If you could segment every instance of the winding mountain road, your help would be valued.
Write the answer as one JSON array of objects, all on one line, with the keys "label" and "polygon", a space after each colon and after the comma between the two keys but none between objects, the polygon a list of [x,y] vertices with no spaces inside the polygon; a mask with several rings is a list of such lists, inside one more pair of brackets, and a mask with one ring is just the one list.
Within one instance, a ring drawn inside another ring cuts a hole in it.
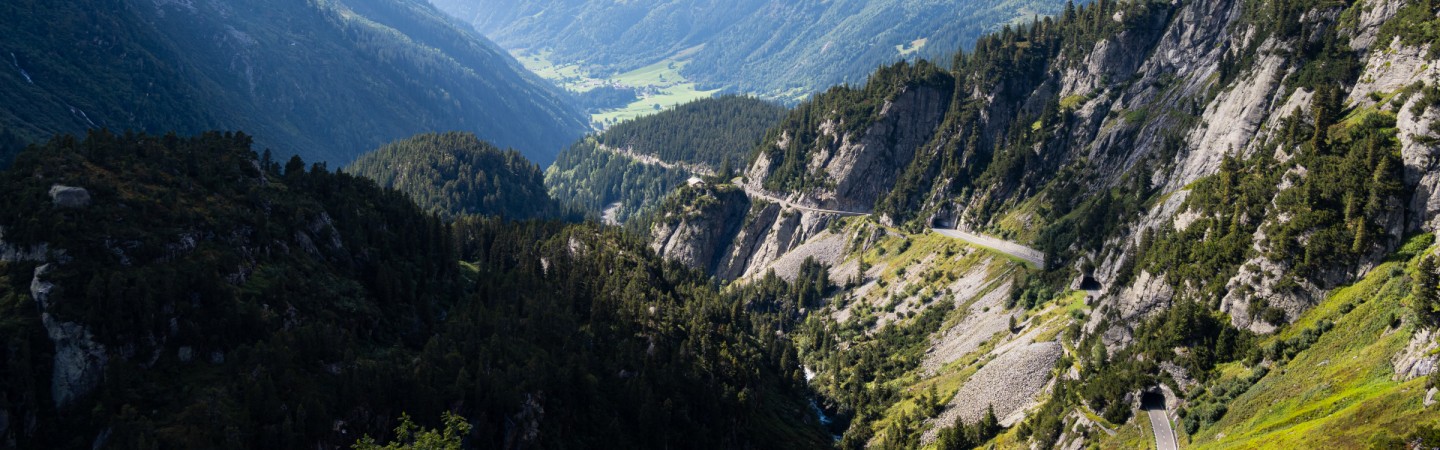
[{"label": "winding mountain road", "polygon": [[841,215],[842,216],[867,216],[872,213],[823,209],[806,206],[776,197],[763,190],[746,183],[736,183],[736,185],[742,188],[749,197],[754,198],[758,198],[778,204],[788,208],[796,209],[811,212]]},{"label": "winding mountain road", "polygon": [[602,144],[597,144],[597,147],[603,151],[627,158],[640,164],[656,166],[671,170],[676,170],[686,172],[698,176],[711,176],[715,175],[714,170],[704,165],[681,162],[670,162],[663,160],[656,156],[638,152],[631,147],[623,148],[618,148],[609,146]]},{"label": "winding mountain road", "polygon": [[[1011,256],[1041,268],[1045,267],[1044,252],[1016,243],[990,236],[952,229],[931,228],[936,233]],[[756,198],[779,204],[787,208],[817,213],[830,214],[850,217],[869,216],[869,212],[848,211],[817,208],[796,203],[777,196],[751,183],[741,182],[738,178],[734,184],[742,189],[751,199]],[[713,176],[714,172],[705,167],[691,164],[666,162],[652,155],[638,153],[629,148],[623,149],[600,145],[601,149],[633,160],[643,164],[654,165],[674,170],[680,170],[701,176]]]},{"label": "winding mountain road", "polygon": [[991,249],[1025,261],[1041,268],[1045,267],[1045,260],[1044,253],[1035,249],[1016,243],[989,236],[952,229],[946,229],[932,228],[932,230],[942,235],[962,240],[974,245]]},{"label": "winding mountain road", "polygon": [[[990,236],[953,229],[931,228],[936,233],[1011,256],[1041,268],[1045,267],[1045,256],[1043,252],[1017,243]],[[867,216],[872,214],[867,212],[842,211],[817,208],[801,205],[775,196],[759,188],[746,183],[736,183],[752,198],[758,198],[780,204],[785,207],[811,212],[833,214],[845,216]]]}]

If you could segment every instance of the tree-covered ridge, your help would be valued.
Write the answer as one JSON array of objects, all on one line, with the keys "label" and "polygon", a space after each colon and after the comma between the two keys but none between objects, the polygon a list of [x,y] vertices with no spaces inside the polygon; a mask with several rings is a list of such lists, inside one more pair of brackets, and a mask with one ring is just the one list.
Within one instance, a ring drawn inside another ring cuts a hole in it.
[{"label": "tree-covered ridge", "polygon": [[561,213],[561,207],[546,193],[542,171],[515,150],[501,150],[469,133],[450,132],[442,134],[427,133],[392,143],[361,156],[346,168],[347,172],[374,180],[382,187],[395,189],[408,195],[425,211],[451,218],[466,215],[498,216],[518,220],[555,217]]},{"label": "tree-covered ridge", "polygon": [[545,182],[555,199],[574,203],[589,211],[598,212],[610,209],[610,218],[622,223],[651,209],[690,177],[738,171],[765,133],[785,116],[787,110],[774,104],[746,96],[723,96],[688,103],[677,108],[621,124],[574,144],[561,154],[554,165],[547,170]]},{"label": "tree-covered ridge", "polygon": [[[284,166],[252,151],[247,135],[211,133],[196,137],[96,134],[82,140],[64,136],[24,152],[0,178],[0,219],[6,251],[0,272],[0,331],[8,345],[0,349],[0,407],[12,425],[0,429],[0,436],[22,448],[264,448],[347,447],[365,434],[389,442],[398,417],[408,412],[424,428],[435,428],[446,411],[469,418],[465,442],[481,448],[522,445],[534,448],[800,448],[824,446],[825,440],[806,408],[794,351],[776,330],[794,318],[751,304],[744,293],[721,293],[704,275],[658,259],[640,241],[594,226],[464,217],[449,225],[419,209],[402,193],[377,187],[372,181],[290,159]],[[56,186],[85,189],[88,202],[68,190]]]},{"label": "tree-covered ridge", "polygon": [[624,223],[657,205],[692,175],[682,170],[642,163],[603,147],[592,137],[587,137],[566,149],[546,173],[545,183],[554,198],[573,203],[588,212],[603,213],[607,220]]},{"label": "tree-covered ridge", "polygon": [[0,81],[11,87],[0,94],[0,125],[29,141],[43,140],[56,133],[75,133],[94,128],[191,133],[213,128],[244,129],[262,144],[284,153],[343,165],[362,152],[416,133],[438,129],[469,130],[488,140],[520,149],[536,161],[549,162],[556,152],[587,129],[587,121],[564,94],[534,76],[479,34],[420,0],[388,0],[209,2],[120,2],[93,0],[58,2],[27,0],[0,4],[0,20],[7,32]]},{"label": "tree-covered ridge", "polygon": [[597,136],[600,144],[614,148],[628,149],[636,153],[654,156],[665,162],[680,162],[705,166],[714,172],[727,164],[738,167],[768,129],[785,117],[787,110],[781,106],[751,97],[741,96],[724,96],[716,98],[694,101],[660,113],[614,126]]}]

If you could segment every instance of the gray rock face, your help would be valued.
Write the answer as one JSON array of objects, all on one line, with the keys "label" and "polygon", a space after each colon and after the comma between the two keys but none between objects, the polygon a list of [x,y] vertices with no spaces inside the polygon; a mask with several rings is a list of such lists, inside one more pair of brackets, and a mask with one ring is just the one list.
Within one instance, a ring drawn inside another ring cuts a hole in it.
[{"label": "gray rock face", "polygon": [[91,200],[90,194],[83,188],[67,186],[56,184],[51,187],[49,194],[55,206],[63,208],[82,208],[88,206]]},{"label": "gray rock face", "polygon": [[42,316],[42,322],[49,338],[55,346],[54,365],[52,376],[52,395],[57,408],[63,408],[78,398],[89,394],[101,382],[108,355],[104,346],[95,342],[92,335],[86,327],[78,323],[62,321],[46,311],[52,306],[52,293],[57,289],[55,285],[42,279],[52,269],[48,263],[36,268],[30,287],[32,298],[38,303]]},{"label": "gray rock face", "polygon": [[1437,356],[1429,354],[1438,347],[1434,340],[1434,332],[1430,330],[1422,330],[1415,333],[1405,349],[1397,353],[1392,359],[1392,366],[1394,370],[1393,381],[1406,381],[1435,373],[1437,367]]},{"label": "gray rock face", "polygon": [[1201,120],[1202,125],[1194,130],[1189,137],[1193,145],[1180,163],[1179,170],[1172,178],[1167,188],[1175,191],[1202,177],[1216,172],[1225,156],[1244,152],[1250,147],[1261,126],[1276,108],[1276,96],[1283,75],[1284,59],[1276,54],[1266,54],[1257,66],[1257,70],[1231,90],[1227,90],[1206,108]]},{"label": "gray rock face", "polygon": [[[823,175],[830,182],[825,185],[805,192],[789,193],[788,201],[801,205],[823,209],[863,212],[870,212],[878,199],[889,191],[909,161],[914,158],[916,151],[932,138],[950,106],[949,92],[926,86],[911,86],[903,89],[881,107],[878,118],[860,133],[846,133],[839,131],[844,127],[833,119],[821,124],[817,132],[833,140],[830,145],[810,152],[807,168],[811,173]],[[747,171],[747,177],[756,182],[766,179],[774,168],[774,163],[764,151]],[[796,144],[786,133],[772,145],[783,149]]]},{"label": "gray rock face", "polygon": [[1411,210],[1419,214],[1413,215],[1409,226],[1431,232],[1440,231],[1440,147],[1435,140],[1440,138],[1430,129],[1430,125],[1440,121],[1440,109],[1432,108],[1426,109],[1423,114],[1418,116],[1413,113],[1413,106],[1419,99],[1413,99],[1400,109],[1397,125],[1402,146],[1401,153],[1405,166],[1406,182],[1415,185],[1415,193],[1411,200]]},{"label": "gray rock face", "polygon": [[[1395,15],[1407,2],[1403,0],[1364,0],[1355,36],[1350,41],[1351,46],[1358,50],[1367,50],[1375,45],[1381,25]],[[1382,45],[1387,45],[1390,43],[1378,43]]]},{"label": "gray rock face", "polygon": [[776,262],[793,250],[802,246],[810,239],[823,233],[831,220],[835,220],[836,216],[829,214],[781,208],[775,219],[769,223],[757,221],[750,225],[761,230],[752,246],[732,248],[729,260],[733,262],[728,274],[740,273],[737,277],[761,277]]},{"label": "gray rock face", "polygon": [[810,200],[821,208],[837,210],[864,212],[871,211],[877,200],[889,191],[904,168],[904,163],[913,159],[916,151],[932,137],[947,111],[950,99],[943,91],[930,87],[907,88],[907,89],[883,106],[880,114],[882,118],[874,123],[858,138],[849,135],[841,136],[839,146],[815,156],[811,162],[813,168],[822,170],[834,184],[834,190],[818,190],[810,194]]},{"label": "gray rock face", "polygon": [[1349,94],[1347,102],[1358,105],[1369,106],[1377,103],[1369,97],[1373,93],[1386,94],[1400,90],[1418,81],[1433,81],[1440,80],[1440,68],[1425,59],[1430,47],[1412,47],[1400,45],[1398,39],[1393,44],[1370,54],[1364,70],[1356,84]]},{"label": "gray rock face", "polygon": [[673,212],[657,219],[652,231],[652,247],[659,255],[711,273],[716,273],[724,267],[722,257],[731,246],[739,227],[744,223],[751,208],[749,199],[739,189],[723,189],[699,187],[707,201],[698,202],[692,210]]}]

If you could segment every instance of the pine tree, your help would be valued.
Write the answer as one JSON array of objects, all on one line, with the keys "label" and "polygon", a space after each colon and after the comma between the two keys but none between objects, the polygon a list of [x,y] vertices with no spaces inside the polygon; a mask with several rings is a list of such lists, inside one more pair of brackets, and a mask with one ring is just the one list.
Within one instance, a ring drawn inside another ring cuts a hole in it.
[{"label": "pine tree", "polygon": [[957,418],[952,427],[941,430],[937,439],[937,448],[940,450],[968,450],[974,448],[978,443],[973,439],[968,426],[964,423],[962,419]]},{"label": "pine tree", "polygon": [[999,423],[994,411],[993,404],[988,406],[985,414],[977,424],[976,429],[979,436],[978,441],[985,441],[997,435],[1002,428]]},{"label": "pine tree", "polygon": [[1413,293],[1412,308],[1420,319],[1422,325],[1426,327],[1433,327],[1437,325],[1437,312],[1440,312],[1440,275],[1437,275],[1437,264],[1434,256],[1426,256],[1420,263],[1413,277]]}]

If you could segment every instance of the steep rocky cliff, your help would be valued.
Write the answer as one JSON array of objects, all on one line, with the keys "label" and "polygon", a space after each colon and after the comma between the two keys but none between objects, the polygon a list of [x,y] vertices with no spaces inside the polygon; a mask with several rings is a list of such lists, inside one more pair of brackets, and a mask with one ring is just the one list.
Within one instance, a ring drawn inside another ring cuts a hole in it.
[{"label": "steep rocky cliff", "polygon": [[[1221,318],[1219,327],[1282,348],[1327,332],[1310,320],[1346,286],[1376,275],[1412,235],[1437,231],[1440,199],[1435,153],[1440,150],[1440,60],[1427,34],[1440,20],[1433,1],[1366,0],[1348,4],[1301,1],[1196,0],[1177,2],[1099,2],[981,40],[950,69],[933,76],[922,68],[881,70],[864,89],[831,91],[800,107],[759,147],[742,183],[752,198],[771,198],[798,217],[746,215],[739,238],[726,243],[733,261],[711,270],[727,278],[743,277],[837,233],[821,232],[836,210],[875,215],[874,221],[845,221],[841,228],[868,222],[917,236],[929,227],[970,227],[1044,250],[1048,266],[1005,288],[1017,299],[1004,308],[1035,308],[1079,290],[1088,308],[1075,310],[1067,355],[1086,376],[1061,374],[1053,383],[1092,393],[1125,371],[1104,369],[1114,354],[1143,359],[1160,334],[1151,322],[1193,314],[1192,303]],[[1186,348],[1206,338],[1192,337],[1161,360],[1170,367],[1145,376],[1170,380],[1192,408],[1209,404],[1202,387],[1217,360],[1200,363]],[[849,430],[874,445],[909,433],[894,411],[867,417],[862,406],[852,405],[869,431]],[[850,245],[827,261],[840,267],[871,261],[878,255]],[[1401,360],[1407,379],[1433,372],[1433,362],[1410,353]],[[1107,406],[1107,394],[1089,393],[1088,408],[1118,421],[1127,409]],[[1258,350],[1244,368],[1279,367],[1290,355]],[[831,308],[848,309],[846,298],[865,292],[843,288]],[[927,338],[943,349],[955,333],[935,333]],[[853,326],[854,318],[845,313],[831,318],[835,327]],[[862,325],[872,334],[886,328],[882,321]],[[657,229],[656,237],[675,245],[668,230]],[[924,306],[899,323],[922,320]],[[1077,437],[1056,432],[1041,443]],[[967,403],[966,420],[975,419],[975,405]],[[1054,424],[1037,418],[1026,429]],[[1198,428],[1213,421],[1191,417]]]},{"label": "steep rocky cliff", "polygon": [[[1279,170],[1289,170],[1269,191],[1272,197],[1305,180],[1312,167],[1295,162],[1300,142],[1281,136],[1294,118],[1303,127],[1315,127],[1316,89],[1338,90],[1343,99],[1326,123],[1332,135],[1370,115],[1394,121],[1393,148],[1404,160],[1404,184],[1382,212],[1370,218],[1381,238],[1360,251],[1361,261],[1302,280],[1302,289],[1275,293],[1291,318],[1319,293],[1355,277],[1412,231],[1432,231],[1437,205],[1431,165],[1435,98],[1424,94],[1439,72],[1427,46],[1404,45],[1399,37],[1373,50],[1367,46],[1396,5],[1292,8],[1282,16],[1263,20],[1247,15],[1241,2],[1207,0],[1172,4],[1143,3],[1103,6],[1104,24],[1075,26],[1078,19],[1050,22],[985,41],[953,75],[928,75],[923,68],[882,70],[864,89],[833,91],[799,108],[757,151],[743,181],[751,194],[784,200],[783,207],[802,217],[827,215],[819,209],[871,214],[915,232],[929,225],[987,229],[1040,244],[1061,265],[1093,260],[1100,283],[1113,285],[1123,264],[1135,264],[1143,229],[1179,230],[1210,213],[1182,200],[1199,180],[1219,174],[1226,158],[1244,159],[1271,152]],[[1140,200],[1164,198],[1173,200],[1129,205],[1110,226],[1065,241],[1047,233],[1087,213],[1085,199],[1116,188]],[[1248,264],[1286,270],[1296,262],[1280,256],[1266,242],[1265,231],[1288,220],[1282,206],[1261,208]],[[1266,290],[1279,281],[1238,273],[1231,284]],[[752,252],[749,266],[762,266],[775,256]],[[1004,65],[1018,67],[1013,78],[992,75]],[[753,222],[769,215],[752,214],[743,228],[759,230]],[[1093,42],[1072,38],[1075,33],[1098,36]],[[776,226],[777,234],[790,234],[794,227]],[[1019,56],[1001,55],[1009,44]]]},{"label": "steep rocky cliff", "polygon": [[[839,217],[869,214],[904,169],[896,162],[914,159],[916,150],[933,136],[951,104],[950,79],[926,63],[918,66],[901,65],[887,69],[862,88],[837,88],[801,108],[764,139],[743,177],[736,179],[736,192],[755,201],[750,214],[704,217],[710,228],[739,230],[738,234],[679,236],[676,228],[661,225],[652,231],[660,255],[691,262],[690,254],[716,252],[723,258],[713,265],[692,264],[728,280],[764,274],[775,261],[823,232],[830,223]],[[858,95],[874,96],[872,101],[849,103]],[[798,130],[793,128],[808,121],[817,121],[812,128]],[[845,111],[825,109],[834,105]],[[834,257],[822,258],[833,264]]]}]

